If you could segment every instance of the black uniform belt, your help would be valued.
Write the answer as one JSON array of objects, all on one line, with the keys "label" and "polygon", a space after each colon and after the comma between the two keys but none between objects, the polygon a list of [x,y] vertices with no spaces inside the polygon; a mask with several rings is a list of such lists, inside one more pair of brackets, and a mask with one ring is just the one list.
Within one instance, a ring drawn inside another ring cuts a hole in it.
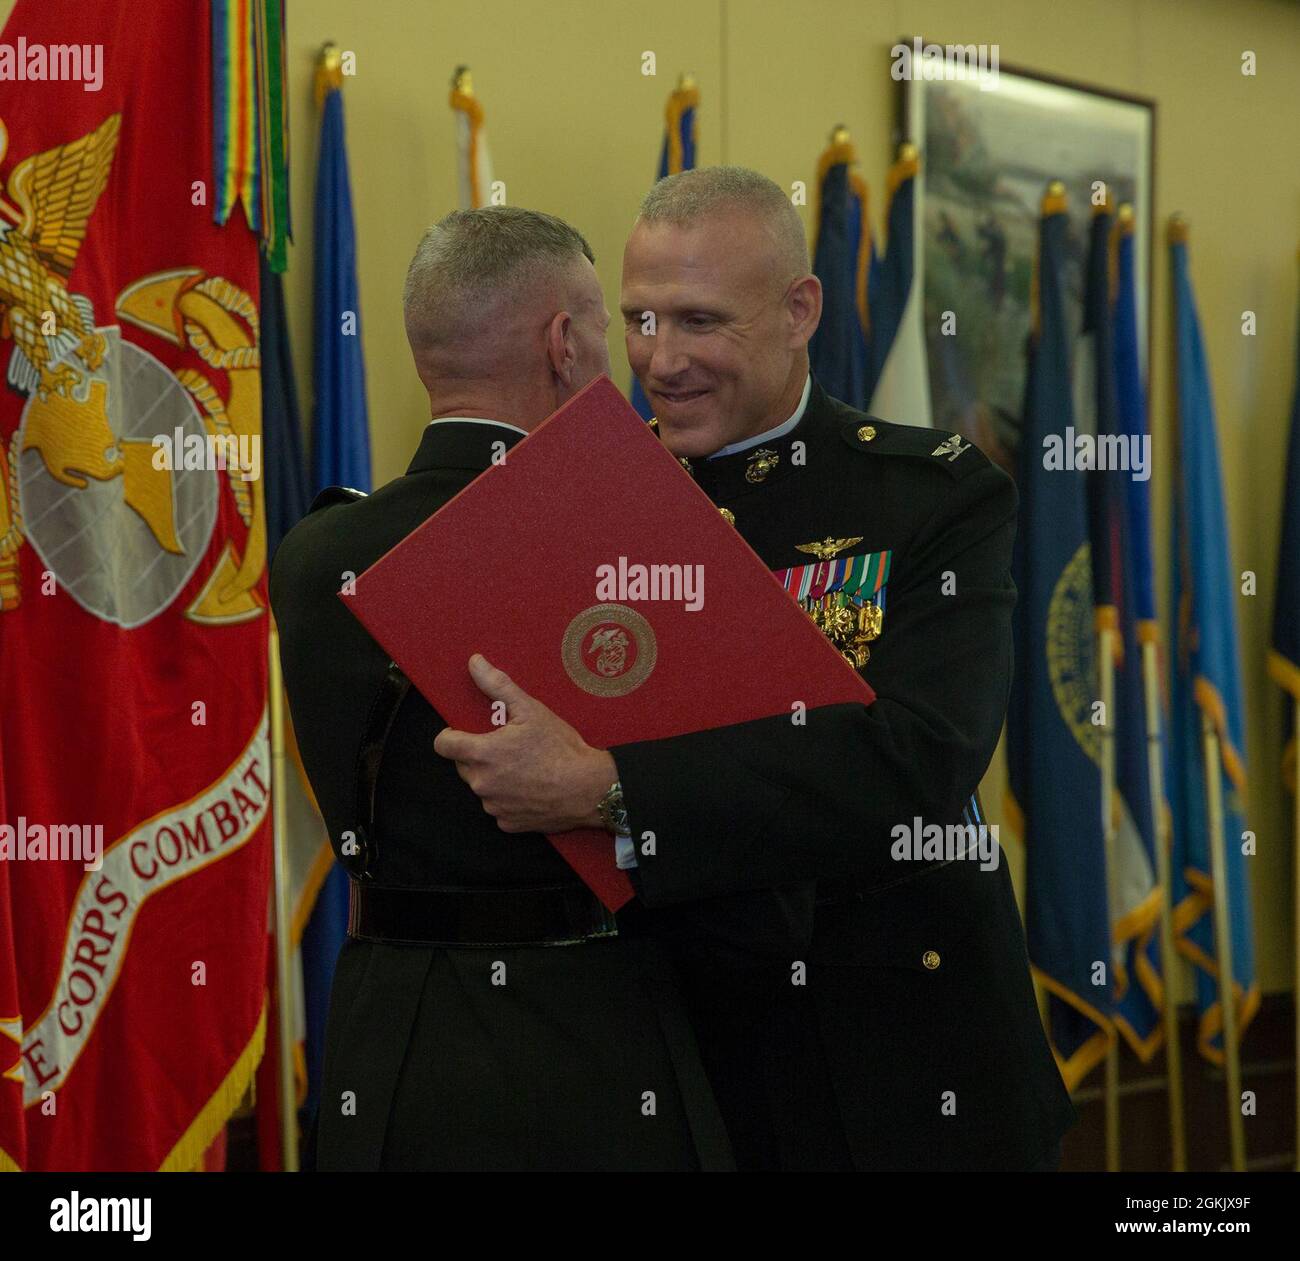
[{"label": "black uniform belt", "polygon": [[350,886],[348,936],[367,941],[467,947],[570,945],[619,935],[615,918],[585,887],[564,886],[524,889],[447,889],[425,890],[373,886],[352,879]]}]

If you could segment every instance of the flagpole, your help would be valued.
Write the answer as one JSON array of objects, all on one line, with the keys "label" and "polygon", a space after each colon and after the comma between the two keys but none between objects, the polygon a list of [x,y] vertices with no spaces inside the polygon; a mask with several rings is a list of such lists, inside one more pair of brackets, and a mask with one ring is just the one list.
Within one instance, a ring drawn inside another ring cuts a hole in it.
[{"label": "flagpole", "polygon": [[1221,760],[1218,734],[1209,716],[1201,713],[1207,804],[1209,823],[1213,893],[1214,930],[1226,1075],[1226,1097],[1232,1170],[1239,1172],[1245,1171],[1245,1149],[1241,1102],[1239,1049],[1237,1043],[1237,1021],[1234,994],[1231,930],[1228,897],[1221,777]]},{"label": "flagpole", "polygon": [[[1113,949],[1113,912],[1117,902],[1114,886],[1116,867],[1114,852],[1116,837],[1114,804],[1116,771],[1114,728],[1112,720],[1114,701],[1114,657],[1116,642],[1115,627],[1099,623],[1097,644],[1100,693],[1105,720],[1101,729],[1101,766],[1100,791],[1106,870],[1107,904],[1107,937],[1112,956],[1106,960],[1107,974],[1111,975],[1114,966]],[[1119,1042],[1113,1023],[1108,1033],[1105,1075],[1105,1135],[1107,1172],[1119,1172],[1121,1167],[1121,1146],[1119,1088]]]},{"label": "flagpole", "polygon": [[268,643],[271,726],[275,932],[278,1000],[277,1019],[279,1053],[278,1076],[280,1107],[282,1168],[284,1172],[297,1172],[299,1168],[296,1085],[293,1061],[293,996],[291,961],[292,920],[289,902],[289,876],[287,850],[287,820],[285,723],[278,632],[272,623]]},{"label": "flagpole", "polygon": [[1163,993],[1162,1009],[1166,1051],[1167,1089],[1170,1124],[1171,1166],[1173,1172],[1186,1172],[1186,1146],[1181,1064],[1181,1055],[1174,984],[1175,953],[1172,905],[1171,842],[1164,799],[1160,696],[1158,677],[1157,644],[1148,638],[1142,645],[1142,652],[1149,786],[1157,865],[1157,878],[1161,887],[1161,915],[1160,922]]}]

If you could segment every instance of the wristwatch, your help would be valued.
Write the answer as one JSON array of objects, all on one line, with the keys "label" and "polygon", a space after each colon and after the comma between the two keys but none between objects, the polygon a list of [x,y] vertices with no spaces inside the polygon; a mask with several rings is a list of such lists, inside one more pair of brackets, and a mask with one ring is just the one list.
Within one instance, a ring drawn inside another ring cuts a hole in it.
[{"label": "wristwatch", "polygon": [[598,802],[597,807],[604,828],[618,835],[631,835],[620,781],[615,781]]}]

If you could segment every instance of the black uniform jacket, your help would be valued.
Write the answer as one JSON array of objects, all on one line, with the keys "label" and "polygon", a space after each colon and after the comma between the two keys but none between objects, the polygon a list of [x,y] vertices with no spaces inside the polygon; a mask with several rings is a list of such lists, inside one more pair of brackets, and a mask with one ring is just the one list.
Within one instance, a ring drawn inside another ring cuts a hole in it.
[{"label": "black uniform jacket", "polygon": [[[332,996],[319,1141],[320,1167],[727,1167],[733,1149],[742,1168],[989,1169],[1029,1167],[1042,1159],[1074,1117],[1035,1011],[1020,923],[1006,867],[893,857],[896,828],[958,822],[997,742],[1010,676],[1011,547],[1016,499],[1011,483],[975,450],[945,434],[886,424],[831,401],[815,384],[802,422],[780,440],[733,456],[691,461],[693,476],[773,570],[816,560],[798,545],[845,541],[836,556],[889,553],[881,629],[863,671],[878,701],[811,710],[802,725],[783,717],[613,748],[638,849],[637,892],[615,941],[507,953],[508,986],[490,988],[483,952],[347,943]],[[333,594],[488,465],[488,446],[519,436],[487,425],[431,425],[408,474],[367,499],[317,510],[282,543],[271,576],[296,734],[335,843],[353,821],[357,737],[387,660]],[[574,879],[543,838],[502,834],[451,766],[430,751],[442,720],[414,693],[398,715],[381,776],[372,879],[409,887],[552,885]],[[641,1113],[644,1090],[659,1100],[653,1126]],[[356,1117],[339,1108],[342,1091],[357,1091]],[[780,673],[780,661],[735,666]]]},{"label": "black uniform jacket", "polygon": [[[943,432],[884,423],[831,399],[815,383],[803,419],[780,440],[728,456],[688,461],[695,479],[772,571],[816,562],[799,544],[837,544],[836,557],[889,553],[880,633],[861,672],[878,695],[873,705],[835,705],[809,711],[803,725],[784,715],[671,739],[613,747],[634,837],[642,838],[635,879],[641,905],[694,945],[693,1020],[742,1167],[852,1166],[859,1169],[993,1169],[1034,1167],[1045,1159],[1076,1117],[1040,1024],[1013,887],[1001,849],[995,870],[974,861],[897,855],[895,845],[933,824],[957,824],[994,751],[1005,711],[1012,669],[1010,618],[1016,594],[1009,573],[1016,507],[1014,484],[972,445]],[[768,954],[778,997],[767,1011],[726,1002],[729,984],[702,932],[709,917],[733,947]],[[721,667],[780,673],[780,661],[747,661]]]},{"label": "black uniform jacket", "polygon": [[[652,938],[613,937],[570,946],[479,949],[387,944],[348,939],[337,964],[328,1020],[315,1162],[320,1170],[409,1169],[729,1169],[735,1163],[685,1014],[675,968]],[[380,769],[369,855],[350,855],[341,843],[356,827],[357,758],[361,736],[385,676],[388,658],[339,599],[339,591],[490,465],[497,442],[511,447],[522,435],[499,426],[450,421],[429,425],[407,473],[364,499],[342,491],[322,493],[314,510],[287,535],[274,557],[270,588],[296,739],[340,862],[377,886],[420,889],[578,886],[580,881],[543,836],[504,834],[432,741],[445,723],[413,688],[394,719]]]}]

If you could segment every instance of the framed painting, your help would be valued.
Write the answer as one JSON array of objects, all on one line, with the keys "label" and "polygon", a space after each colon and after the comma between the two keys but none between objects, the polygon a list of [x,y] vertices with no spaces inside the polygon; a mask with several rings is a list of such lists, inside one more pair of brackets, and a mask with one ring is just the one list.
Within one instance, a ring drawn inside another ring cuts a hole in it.
[{"label": "framed painting", "polygon": [[1145,381],[1149,349],[1149,309],[1153,215],[1155,102],[996,64],[994,74],[928,78],[919,71],[900,82],[897,140],[909,140],[920,150],[916,275],[921,277],[933,423],[974,440],[993,460],[1013,472],[1023,405],[1031,282],[1041,201],[1049,181],[1062,180],[1068,196],[1067,316],[1077,334],[1082,318],[1083,271],[1092,209],[1099,181],[1107,186],[1116,207],[1127,202],[1134,207],[1134,253],[1139,339]]}]

